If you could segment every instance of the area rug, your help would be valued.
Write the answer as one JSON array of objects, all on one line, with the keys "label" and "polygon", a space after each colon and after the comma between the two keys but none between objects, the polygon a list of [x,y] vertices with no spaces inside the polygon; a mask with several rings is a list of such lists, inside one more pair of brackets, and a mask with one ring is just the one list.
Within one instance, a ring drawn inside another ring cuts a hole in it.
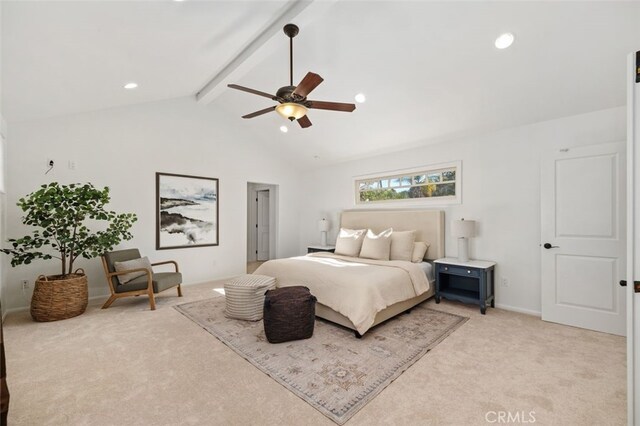
[{"label": "area rug", "polygon": [[352,331],[322,320],[316,320],[314,334],[310,339],[274,344],[267,343],[262,321],[254,322],[229,319],[224,316],[225,297],[216,298],[182,304],[174,307],[180,312],[214,336],[252,364],[318,410],[336,423],[342,425],[412,365],[469,318],[430,309],[420,305],[413,308],[409,314],[403,314],[372,329],[360,339],[356,339]]}]

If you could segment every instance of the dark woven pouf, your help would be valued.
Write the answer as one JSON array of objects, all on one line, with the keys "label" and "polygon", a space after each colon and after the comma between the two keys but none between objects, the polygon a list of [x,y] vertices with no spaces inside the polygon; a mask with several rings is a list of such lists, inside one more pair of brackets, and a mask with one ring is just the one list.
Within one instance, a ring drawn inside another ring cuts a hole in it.
[{"label": "dark woven pouf", "polygon": [[316,298],[312,295],[307,287],[299,286],[292,286],[268,290],[265,294],[263,322],[267,340],[271,343],[279,343],[293,340],[297,340],[310,338],[313,334],[315,319],[315,308]]}]

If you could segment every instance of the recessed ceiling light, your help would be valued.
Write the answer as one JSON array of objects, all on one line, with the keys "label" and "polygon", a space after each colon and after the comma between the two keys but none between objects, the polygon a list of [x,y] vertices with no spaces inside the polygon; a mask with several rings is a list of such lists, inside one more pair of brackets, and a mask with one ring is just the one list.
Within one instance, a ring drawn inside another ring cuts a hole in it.
[{"label": "recessed ceiling light", "polygon": [[284,126],[280,126],[280,131],[283,133],[287,133],[288,131],[288,127],[283,125]]},{"label": "recessed ceiling light", "polygon": [[514,35],[511,33],[502,33],[495,41],[495,47],[499,49],[505,49],[512,45],[514,41]]},{"label": "recessed ceiling light", "polygon": [[138,84],[134,82],[131,82],[124,85],[125,90],[126,89],[134,89],[138,87]]},{"label": "recessed ceiling light", "polygon": [[366,96],[362,93],[357,93],[359,94],[355,95],[355,101],[359,103],[364,103],[366,100]]}]

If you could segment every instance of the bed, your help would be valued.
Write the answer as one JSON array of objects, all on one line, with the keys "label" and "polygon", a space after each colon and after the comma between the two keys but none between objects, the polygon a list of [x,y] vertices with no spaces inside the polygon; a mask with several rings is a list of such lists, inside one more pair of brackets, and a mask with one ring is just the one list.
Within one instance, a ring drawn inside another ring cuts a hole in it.
[{"label": "bed", "polygon": [[[315,253],[304,256],[268,261],[259,267],[254,273],[276,277],[278,287],[294,285],[306,285],[317,298],[316,316],[354,330],[357,336],[361,336],[369,329],[409,309],[433,296],[435,288],[432,278],[421,280],[417,274],[422,274],[423,279],[431,266],[399,261],[375,261],[323,253]],[[342,212],[340,227],[352,229],[370,229],[377,233],[388,228],[398,231],[416,230],[416,241],[428,242],[429,247],[424,257],[425,262],[444,257],[444,212],[439,210],[349,210]],[[373,290],[365,289],[376,286]]]}]

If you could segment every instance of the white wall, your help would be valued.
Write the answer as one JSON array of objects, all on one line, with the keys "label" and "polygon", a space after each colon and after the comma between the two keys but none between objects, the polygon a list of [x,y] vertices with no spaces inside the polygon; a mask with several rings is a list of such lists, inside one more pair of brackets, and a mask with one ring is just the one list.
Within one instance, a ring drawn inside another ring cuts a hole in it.
[{"label": "white wall", "polygon": [[[496,261],[496,303],[503,307],[530,313],[540,313],[540,158],[546,151],[566,147],[625,140],[625,108],[621,107],[501,131],[496,133],[446,142],[339,164],[310,172],[304,175],[302,181],[306,188],[301,205],[301,232],[300,249],[319,240],[316,222],[326,216],[332,223],[329,241],[335,241],[341,210],[355,208],[353,178],[356,176],[458,160],[462,160],[462,205],[444,206],[446,221],[446,252],[448,256],[457,256],[457,244],[449,235],[451,221],[462,217],[478,221],[478,236],[470,241],[471,257]],[[505,288],[500,285],[502,277],[508,278],[510,285]],[[430,205],[423,208],[439,208]]]},{"label": "white wall", "polygon": [[[137,247],[152,260],[175,259],[183,272],[185,285],[244,273],[246,266],[247,218],[247,181],[278,184],[280,204],[287,207],[279,210],[278,254],[283,257],[297,254],[299,241],[298,202],[299,196],[298,171],[263,148],[246,124],[222,111],[200,106],[191,97],[39,121],[9,123],[12,130],[8,146],[8,188],[7,237],[21,237],[27,229],[20,222],[21,212],[15,205],[19,198],[37,189],[41,184],[53,181],[64,183],[90,182],[99,187],[110,186],[112,199],[108,207],[118,212],[135,212],[139,219],[133,228],[134,239],[123,243],[120,247]],[[155,171],[219,178],[220,246],[155,251]],[[21,279],[33,280],[38,274],[59,274],[59,264],[53,260],[13,268],[7,271],[6,293],[7,309],[29,305],[30,293],[23,297],[19,283]],[[82,260],[76,265],[88,271],[91,296],[107,294],[108,290],[99,259]],[[55,161],[55,168],[45,176],[47,158]],[[75,161],[75,171],[68,168],[68,161]]]}]

